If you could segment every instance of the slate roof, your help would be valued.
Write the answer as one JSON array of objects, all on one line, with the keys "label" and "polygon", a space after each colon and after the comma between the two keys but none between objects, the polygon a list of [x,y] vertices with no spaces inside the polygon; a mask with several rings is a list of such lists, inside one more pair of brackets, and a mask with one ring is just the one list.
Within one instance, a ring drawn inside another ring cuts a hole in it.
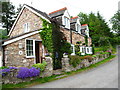
[{"label": "slate roof", "polygon": [[64,8],[54,11],[50,13],[49,14],[51,18],[63,15],[66,9],[67,11],[67,9],[65,6]]},{"label": "slate roof", "polygon": [[87,26],[89,24],[84,24],[81,26]]},{"label": "slate roof", "polygon": [[26,4],[24,4],[33,10],[40,14],[46,18],[50,20],[50,16],[46,13],[34,8]]},{"label": "slate roof", "polygon": [[78,18],[78,16],[74,17],[72,17],[70,23],[76,23]]}]

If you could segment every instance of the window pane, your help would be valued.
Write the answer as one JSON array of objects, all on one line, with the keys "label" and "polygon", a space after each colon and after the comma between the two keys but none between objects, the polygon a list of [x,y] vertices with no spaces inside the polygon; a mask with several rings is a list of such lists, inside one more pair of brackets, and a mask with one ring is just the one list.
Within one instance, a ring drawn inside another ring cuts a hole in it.
[{"label": "window pane", "polygon": [[26,48],[27,56],[33,56],[33,40],[26,40]]}]

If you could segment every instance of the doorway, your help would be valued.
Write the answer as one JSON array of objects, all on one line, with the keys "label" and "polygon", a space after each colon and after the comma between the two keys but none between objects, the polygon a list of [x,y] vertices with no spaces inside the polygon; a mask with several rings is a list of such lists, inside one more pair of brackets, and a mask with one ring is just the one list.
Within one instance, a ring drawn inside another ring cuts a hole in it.
[{"label": "doorway", "polygon": [[36,65],[38,63],[42,63],[42,42],[40,41],[35,41],[35,53],[36,61]]}]

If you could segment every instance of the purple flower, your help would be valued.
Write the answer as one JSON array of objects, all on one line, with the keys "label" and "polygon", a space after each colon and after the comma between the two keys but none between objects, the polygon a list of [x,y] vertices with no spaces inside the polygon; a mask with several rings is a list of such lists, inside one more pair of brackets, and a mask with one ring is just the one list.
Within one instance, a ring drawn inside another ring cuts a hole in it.
[{"label": "purple flower", "polygon": [[1,71],[0,69],[0,73],[3,77],[4,76],[10,72],[10,69],[2,69]]},{"label": "purple flower", "polygon": [[16,67],[9,67],[9,69],[19,69]]},{"label": "purple flower", "polygon": [[29,68],[24,67],[20,67],[19,70],[17,77],[17,78],[21,78],[24,79],[30,77],[32,77],[39,76],[40,72],[39,70],[33,67],[29,69]]}]

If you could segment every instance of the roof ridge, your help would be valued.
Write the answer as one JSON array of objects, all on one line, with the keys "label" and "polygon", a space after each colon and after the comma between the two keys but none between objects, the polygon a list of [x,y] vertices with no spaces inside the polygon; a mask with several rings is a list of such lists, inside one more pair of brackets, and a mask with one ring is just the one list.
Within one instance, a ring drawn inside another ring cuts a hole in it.
[{"label": "roof ridge", "polygon": [[84,24],[81,26],[85,26],[89,24]]},{"label": "roof ridge", "polygon": [[67,10],[67,7],[65,7],[60,9],[59,9],[50,13],[49,14],[49,15],[55,13],[63,10]]},{"label": "roof ridge", "polygon": [[73,17],[70,19],[75,19],[79,17],[77,16]]}]

